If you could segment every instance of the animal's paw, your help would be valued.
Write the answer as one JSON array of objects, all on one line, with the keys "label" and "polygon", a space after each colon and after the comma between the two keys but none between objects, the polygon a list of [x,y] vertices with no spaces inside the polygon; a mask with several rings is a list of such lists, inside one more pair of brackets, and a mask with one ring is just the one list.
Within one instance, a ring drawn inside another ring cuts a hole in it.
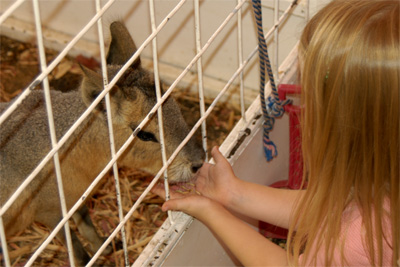
[{"label": "animal's paw", "polygon": [[118,240],[117,240],[113,243],[115,244],[110,243],[103,252],[102,254],[105,255],[109,255],[115,251],[118,251],[123,249],[123,245],[122,241]]}]

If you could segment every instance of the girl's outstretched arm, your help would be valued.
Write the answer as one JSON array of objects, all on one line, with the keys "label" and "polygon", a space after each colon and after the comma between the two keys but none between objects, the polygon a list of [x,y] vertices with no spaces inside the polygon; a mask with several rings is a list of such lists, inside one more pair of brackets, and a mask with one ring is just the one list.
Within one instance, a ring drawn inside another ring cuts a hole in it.
[{"label": "girl's outstretched arm", "polygon": [[[206,197],[194,194],[186,195],[174,192],[171,192],[171,200],[164,203],[163,210],[180,210],[193,216],[205,224],[228,248],[244,266],[282,266],[287,265],[287,259],[285,250],[268,240],[247,224],[233,215],[220,204]],[[158,186],[153,191],[158,194],[164,196],[163,186]]]},{"label": "girl's outstretched arm", "polygon": [[212,155],[216,164],[205,163],[198,173],[196,181],[196,190],[203,195],[220,203],[228,209],[253,218],[271,223],[278,226],[288,228],[289,226],[289,219],[294,205],[299,199],[305,190],[290,190],[273,188],[241,180],[235,175],[230,164],[220,152],[217,147],[213,147]]}]

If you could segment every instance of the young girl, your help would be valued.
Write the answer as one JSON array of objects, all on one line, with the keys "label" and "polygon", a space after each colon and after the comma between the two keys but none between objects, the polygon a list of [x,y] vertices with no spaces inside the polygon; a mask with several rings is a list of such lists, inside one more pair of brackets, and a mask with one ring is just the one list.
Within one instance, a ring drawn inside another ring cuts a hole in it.
[{"label": "young girl", "polygon": [[[197,194],[184,195],[173,191],[170,200],[163,205],[163,210],[181,210],[195,217],[209,227],[231,251],[244,266],[288,265],[348,265],[352,266],[373,265],[399,266],[400,248],[399,168],[400,158],[400,13],[398,0],[336,0],[329,4],[314,16],[304,29],[299,46],[303,110],[302,115],[302,143],[305,172],[303,177],[308,180],[307,190],[293,190],[277,189],[251,183],[238,179],[229,164],[216,147],[211,151],[216,165],[205,164],[200,170],[195,181]],[[284,250],[271,242],[231,213],[236,212],[283,227],[289,228],[288,249]],[[160,195],[164,194],[161,186],[153,190]]]}]

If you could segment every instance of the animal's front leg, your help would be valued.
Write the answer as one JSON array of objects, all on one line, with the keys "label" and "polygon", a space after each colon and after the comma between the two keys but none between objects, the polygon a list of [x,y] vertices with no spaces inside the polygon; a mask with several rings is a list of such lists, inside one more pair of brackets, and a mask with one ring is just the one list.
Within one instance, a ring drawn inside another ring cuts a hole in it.
[{"label": "animal's front leg", "polygon": [[[70,231],[72,241],[74,257],[75,259],[75,265],[78,266],[83,266],[87,264],[90,260],[90,257],[84,248],[81,242],[73,230]],[[53,229],[59,222],[59,216],[42,216],[41,220],[38,222],[40,222],[48,226]],[[64,228],[58,232],[57,236],[64,244],[66,247],[66,240]]]},{"label": "animal's front leg", "polygon": [[[84,266],[90,261],[90,257],[84,248],[81,242],[77,236],[74,231],[71,230],[71,237],[73,245],[73,248],[75,260],[75,265],[78,266]],[[59,231],[63,233],[65,232],[63,231]]]},{"label": "animal's front leg", "polygon": [[[89,211],[86,205],[83,205],[72,217],[77,227],[79,232],[90,244],[90,248],[93,253],[94,253],[100,248],[104,241],[104,239],[100,237],[95,228],[89,214]],[[103,254],[107,255],[111,253],[112,251],[112,246],[110,245],[104,250]]]}]

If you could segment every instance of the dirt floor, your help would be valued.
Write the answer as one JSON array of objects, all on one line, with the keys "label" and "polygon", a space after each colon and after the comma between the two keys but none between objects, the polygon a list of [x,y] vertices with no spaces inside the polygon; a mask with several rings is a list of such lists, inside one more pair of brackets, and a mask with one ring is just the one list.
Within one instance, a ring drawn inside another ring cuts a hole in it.
[{"label": "dirt floor", "polygon": [[[39,72],[38,67],[38,54],[35,45],[15,41],[0,35],[0,102],[8,102],[28,86]],[[129,255],[131,263],[136,259],[166,218],[166,214],[162,212],[160,207],[163,201],[158,196],[149,193],[126,226]],[[101,234],[107,237],[119,222],[116,202],[114,180],[110,174],[105,183],[88,203],[92,218]],[[31,254],[46,237],[49,231],[43,225],[34,224],[29,228],[8,240],[12,266],[22,266],[29,259]],[[66,57],[49,76],[50,87],[63,91],[75,90],[79,85],[81,78],[78,63],[94,69],[99,63],[94,59],[80,56],[74,58]],[[208,149],[215,145],[220,145],[226,136],[231,130],[240,117],[239,109],[228,103],[221,103],[207,120]],[[139,170],[121,169],[119,173],[122,193],[121,192],[124,212],[127,212],[152,179],[152,176]],[[57,240],[53,240],[35,262],[35,266],[68,266],[68,259],[65,247]],[[190,126],[194,125],[199,117],[198,96],[185,92],[180,92],[174,94],[180,104],[184,116]],[[99,264],[105,266],[123,266],[123,251],[113,242],[114,253],[100,258]],[[58,54],[54,51],[47,51],[47,56],[48,63]],[[0,266],[3,264],[0,253]],[[210,100],[206,100],[206,105],[210,104]]]}]

